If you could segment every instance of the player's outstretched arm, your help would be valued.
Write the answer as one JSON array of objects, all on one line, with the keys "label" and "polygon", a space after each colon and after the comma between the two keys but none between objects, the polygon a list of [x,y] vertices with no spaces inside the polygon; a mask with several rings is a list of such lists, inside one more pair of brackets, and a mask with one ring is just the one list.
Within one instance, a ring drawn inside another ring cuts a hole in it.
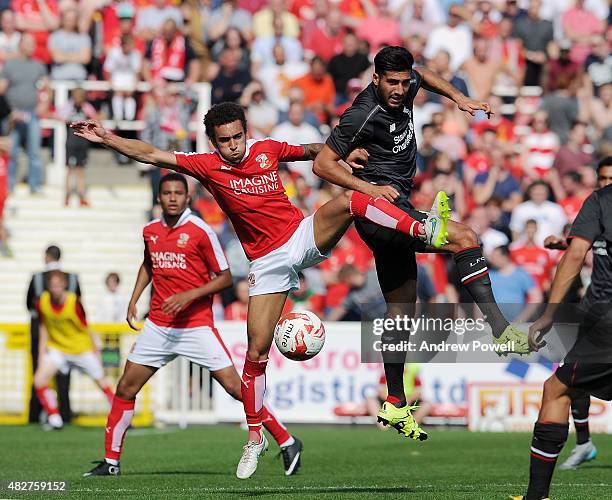
[{"label": "player's outstretched arm", "polygon": [[562,257],[560,261],[552,283],[549,301],[545,311],[541,317],[531,325],[529,332],[529,343],[531,349],[536,350],[543,345],[541,341],[542,336],[551,328],[555,311],[564,298],[577,277],[580,273],[587,254],[593,243],[583,238],[572,238],[567,250]]},{"label": "player's outstretched arm", "polygon": [[447,97],[456,103],[458,108],[473,115],[479,110],[485,111],[489,118],[492,113],[489,103],[474,100],[465,95],[450,83],[432,71],[426,68],[420,67],[414,69],[422,76],[422,85],[425,89]]},{"label": "player's outstretched arm", "polygon": [[163,151],[146,142],[138,140],[122,138],[114,134],[109,130],[105,129],[99,121],[93,120],[72,122],[70,126],[74,131],[75,135],[83,138],[93,143],[101,144],[106,147],[114,150],[138,162],[150,164],[163,168],[174,170],[179,170],[174,153]]},{"label": "player's outstretched arm", "polygon": [[162,305],[162,310],[165,314],[174,315],[181,311],[194,301],[200,298],[218,293],[232,285],[232,276],[229,268],[219,272],[212,280],[201,287],[175,294],[167,298]]},{"label": "player's outstretched arm", "polygon": [[137,317],[137,310],[136,305],[142,293],[151,281],[152,275],[150,264],[145,261],[143,261],[139,269],[136,281],[128,307],[126,320],[130,327],[135,330],[139,330],[136,325]]},{"label": "player's outstretched arm", "polygon": [[[342,158],[326,144],[317,156],[313,164],[313,173],[323,179],[331,183],[350,190],[355,190],[374,197],[383,197],[389,201],[393,202],[400,194],[391,186],[379,186],[371,184],[354,176],[351,172],[341,166],[340,162]],[[355,158],[346,157],[350,165],[355,162]],[[354,150],[351,154],[358,151],[363,151],[367,162],[367,153],[363,150]]]}]

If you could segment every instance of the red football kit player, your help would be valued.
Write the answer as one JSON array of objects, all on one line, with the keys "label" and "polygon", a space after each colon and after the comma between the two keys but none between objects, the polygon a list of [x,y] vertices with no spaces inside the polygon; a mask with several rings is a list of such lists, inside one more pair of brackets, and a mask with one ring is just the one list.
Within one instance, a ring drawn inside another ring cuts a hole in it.
[{"label": "red football kit player", "polygon": [[[422,240],[437,248],[446,243],[447,217],[436,212],[422,213],[419,221],[391,203],[399,195],[395,187],[374,185],[350,175],[349,168],[362,168],[367,158],[365,151],[357,149],[347,154],[343,170],[353,181],[356,190],[346,192],[323,205],[311,216],[304,218],[300,210],[290,204],[278,175],[278,162],[313,160],[322,149],[322,144],[291,145],[270,139],[246,141],[247,126],[244,110],[236,103],[221,103],[208,110],[204,121],[206,132],[216,150],[210,153],[175,153],[162,151],[142,141],[120,138],[92,120],[70,124],[77,135],[115,150],[138,161],[188,174],[198,179],[210,192],[232,222],[250,263],[249,283],[250,287],[247,324],[248,346],[242,378],[242,398],[249,429],[249,438],[237,468],[237,478],[249,478],[256,470],[259,456],[267,449],[267,439],[261,431],[264,410],[265,372],[275,326],[280,317],[288,293],[299,286],[298,272],[323,261],[349,227],[354,217],[362,217],[372,222]],[[457,224],[448,222],[449,238],[457,237]],[[447,246],[463,248],[467,240],[461,228],[460,242]]]},{"label": "red football kit player", "polygon": [[[179,355],[207,369],[229,394],[241,400],[241,382],[230,355],[214,325],[212,309],[213,294],[231,285],[232,279],[224,253],[215,233],[203,220],[192,214],[189,208],[188,186],[185,177],[175,172],[160,179],[158,199],[164,216],[145,225],[143,232],[145,252],[127,313],[128,324],[135,329],[136,304],[147,285],[152,282],[153,290],[149,315],[140,334],[129,355],[107,421],[105,439],[105,459],[85,475],[120,475],[119,461],[125,436],[133,417],[136,395],[155,372]],[[262,423],[280,445],[284,460],[286,476],[295,473],[299,468],[302,445],[298,439],[291,436],[284,427],[264,405]]]}]

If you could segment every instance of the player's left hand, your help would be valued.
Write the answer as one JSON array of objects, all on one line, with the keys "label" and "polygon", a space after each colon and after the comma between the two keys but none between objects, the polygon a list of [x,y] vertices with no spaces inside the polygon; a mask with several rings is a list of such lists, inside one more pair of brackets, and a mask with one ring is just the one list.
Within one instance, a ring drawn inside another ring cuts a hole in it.
[{"label": "player's left hand", "polygon": [[547,344],[543,339],[546,334],[551,328],[553,324],[553,318],[545,313],[529,327],[528,341],[530,349],[536,352]]},{"label": "player's left hand", "polygon": [[357,148],[350,152],[346,159],[346,163],[353,169],[363,169],[367,165],[369,157],[369,153],[363,148]]},{"label": "player's left hand", "polygon": [[191,290],[175,294],[167,298],[162,305],[162,310],[164,314],[171,315],[175,315],[187,307],[195,298]]},{"label": "player's left hand", "polygon": [[476,114],[476,111],[481,110],[487,114],[487,118],[490,118],[493,113],[490,105],[486,102],[477,101],[466,97],[466,98],[459,101],[457,103],[458,108],[463,111],[468,113],[473,116]]},{"label": "player's left hand", "polygon": [[78,121],[70,123],[70,128],[72,128],[76,136],[84,138],[93,143],[102,143],[110,131],[106,130],[99,121],[93,120],[86,120],[84,121]]}]

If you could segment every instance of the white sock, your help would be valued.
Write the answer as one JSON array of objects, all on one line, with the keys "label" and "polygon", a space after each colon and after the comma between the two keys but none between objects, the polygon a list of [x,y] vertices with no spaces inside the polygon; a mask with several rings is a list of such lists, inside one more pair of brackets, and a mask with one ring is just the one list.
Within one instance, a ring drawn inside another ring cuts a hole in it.
[{"label": "white sock", "polygon": [[123,96],[114,95],[111,100],[113,115],[113,120],[123,120],[123,114],[124,100]]},{"label": "white sock", "polygon": [[136,100],[132,97],[126,97],[124,103],[124,115],[125,119],[130,121],[135,119],[136,111]]},{"label": "white sock", "polygon": [[289,446],[295,443],[295,439],[291,436],[287,440],[279,445],[281,448]]},{"label": "white sock", "polygon": [[116,466],[119,465],[119,461],[114,459],[106,458],[105,457],[105,461],[111,465],[112,465]]}]

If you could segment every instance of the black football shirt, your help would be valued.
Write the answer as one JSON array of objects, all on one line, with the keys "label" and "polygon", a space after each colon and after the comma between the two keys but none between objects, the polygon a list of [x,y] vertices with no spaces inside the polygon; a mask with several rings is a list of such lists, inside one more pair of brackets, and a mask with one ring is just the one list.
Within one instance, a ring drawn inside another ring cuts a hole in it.
[{"label": "black football shirt", "polygon": [[593,267],[591,279],[591,284],[587,290],[582,302],[588,305],[598,303],[612,303],[612,185],[595,191],[586,199],[573,224],[568,238],[578,237],[592,242],[593,260]]},{"label": "black football shirt", "polygon": [[400,197],[396,202],[399,206],[411,208],[409,198],[413,185],[413,180],[416,170],[416,155],[417,147],[414,133],[413,114],[413,100],[421,84],[421,75],[412,69],[409,89],[402,105],[397,109],[385,108],[380,100],[375,86],[372,82],[356,97],[354,103],[343,113],[338,124],[325,143],[341,157],[345,158],[355,148],[362,147],[369,152],[368,165],[363,169],[356,170],[352,173],[357,177],[373,184],[394,186],[400,192]]}]

